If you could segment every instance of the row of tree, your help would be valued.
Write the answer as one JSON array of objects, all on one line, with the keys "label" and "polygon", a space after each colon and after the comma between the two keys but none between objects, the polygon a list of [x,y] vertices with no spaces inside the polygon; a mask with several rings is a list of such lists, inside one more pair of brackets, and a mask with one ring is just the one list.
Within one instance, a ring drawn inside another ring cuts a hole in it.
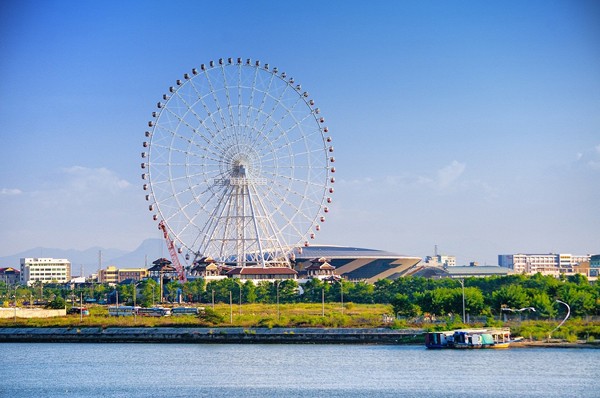
[{"label": "row of tree", "polygon": [[[163,284],[162,299],[170,302],[183,301],[194,303],[244,303],[349,302],[371,304],[390,304],[397,315],[412,317],[427,313],[434,315],[462,314],[463,305],[468,314],[475,316],[498,316],[504,311],[513,311],[528,307],[534,307],[536,316],[544,318],[555,318],[562,309],[556,300],[568,303],[574,316],[600,315],[600,284],[590,283],[582,274],[558,279],[537,274],[532,276],[516,275],[500,277],[457,279],[431,279],[416,277],[399,278],[393,281],[384,279],[373,284],[344,281],[329,283],[314,279],[302,285],[291,279],[273,283],[266,281],[255,284],[250,281],[244,283],[230,278],[208,282],[198,279],[184,283],[174,281]],[[133,304],[134,291],[137,291],[136,304],[148,307],[161,302],[160,285],[153,280],[149,279],[135,284],[123,284],[112,287],[102,284],[88,285],[72,289],[59,285],[38,285],[30,287],[13,287],[0,283],[0,295],[6,303],[15,299],[21,303],[27,300],[54,300],[59,298],[76,301],[79,296],[101,302],[115,303],[118,295],[119,303]]]}]

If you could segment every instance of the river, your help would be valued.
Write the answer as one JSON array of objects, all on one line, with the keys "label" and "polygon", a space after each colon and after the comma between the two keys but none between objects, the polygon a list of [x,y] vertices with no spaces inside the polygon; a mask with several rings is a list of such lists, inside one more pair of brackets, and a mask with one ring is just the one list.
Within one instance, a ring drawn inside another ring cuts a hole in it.
[{"label": "river", "polygon": [[600,360],[600,350],[523,348],[504,350],[427,350],[420,346],[332,345],[129,344],[98,344],[0,343],[0,397],[76,397],[271,397],[578,397],[600,397],[595,381]]}]

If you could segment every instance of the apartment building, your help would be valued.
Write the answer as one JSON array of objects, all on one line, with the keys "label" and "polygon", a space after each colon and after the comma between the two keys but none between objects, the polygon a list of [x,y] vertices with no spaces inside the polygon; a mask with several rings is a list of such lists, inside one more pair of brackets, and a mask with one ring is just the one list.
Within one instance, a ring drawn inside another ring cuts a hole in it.
[{"label": "apartment building", "polygon": [[71,264],[69,260],[65,259],[43,258],[20,258],[20,277],[21,283],[30,286],[39,281],[43,283],[67,283],[71,278]]},{"label": "apartment building", "polygon": [[109,266],[105,269],[101,269],[98,275],[98,279],[100,283],[109,283],[113,284],[121,282],[128,279],[141,280],[148,277],[148,269],[144,268],[118,268],[114,266]]},{"label": "apartment building", "polygon": [[551,253],[547,254],[506,254],[498,256],[498,262],[501,267],[505,267],[510,269],[515,273],[534,274],[538,272],[545,275],[559,276],[561,274],[573,272],[573,267],[581,263],[590,261],[590,255],[575,255],[563,253]]}]

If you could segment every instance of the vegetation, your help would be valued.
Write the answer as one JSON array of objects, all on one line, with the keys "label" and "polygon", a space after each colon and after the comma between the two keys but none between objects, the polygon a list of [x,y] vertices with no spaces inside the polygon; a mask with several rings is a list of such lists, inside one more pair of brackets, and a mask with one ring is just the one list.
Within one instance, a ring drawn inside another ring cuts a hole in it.
[{"label": "vegetation", "polygon": [[[185,283],[171,282],[164,285],[163,297],[169,302],[176,302],[180,298],[187,303],[205,307],[206,311],[198,317],[188,315],[166,318],[109,318],[105,306],[89,304],[91,315],[83,319],[83,326],[197,326],[284,327],[419,327],[443,329],[462,326],[463,302],[466,315],[471,321],[471,326],[501,326],[507,321],[523,337],[547,338],[549,332],[566,316],[566,307],[556,300],[570,305],[571,319],[551,336],[559,338],[592,340],[600,338],[599,326],[587,318],[600,315],[600,284],[590,283],[584,276],[578,275],[558,279],[537,274],[532,276],[514,275],[499,277],[464,279],[464,289],[461,280],[408,277],[395,280],[381,280],[373,284],[344,281],[331,284],[314,279],[301,286],[291,279],[275,283],[265,281],[258,284],[231,279],[207,282],[201,279]],[[119,304],[133,305],[134,297],[137,305],[148,307],[161,302],[160,287],[154,280],[146,280],[135,284],[111,286],[100,284],[92,284],[71,289],[61,285],[10,286],[0,283],[0,300],[5,307],[12,305],[26,306],[36,302],[56,309],[77,305],[80,297],[87,303],[115,303],[118,297]],[[31,326],[56,326],[79,325],[79,315],[71,315],[64,318],[42,319],[17,319],[17,324]],[[14,325],[14,319],[0,320],[0,326]]]}]

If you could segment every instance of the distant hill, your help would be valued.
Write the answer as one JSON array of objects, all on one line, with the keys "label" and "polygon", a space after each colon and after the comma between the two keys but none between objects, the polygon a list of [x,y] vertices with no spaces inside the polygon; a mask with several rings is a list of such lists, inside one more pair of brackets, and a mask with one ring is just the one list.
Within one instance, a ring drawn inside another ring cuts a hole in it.
[{"label": "distant hill", "polygon": [[13,267],[19,269],[20,265],[20,259],[29,257],[36,258],[62,258],[67,259],[71,262],[72,268],[72,275],[80,275],[82,266],[86,276],[97,272],[99,264],[99,252],[102,251],[102,267],[105,268],[109,265],[114,265],[120,268],[132,268],[145,267],[158,258],[170,256],[163,239],[147,239],[142,242],[138,248],[131,252],[115,249],[95,247],[84,250],[45,248],[39,247],[27,250],[10,256],[0,257],[0,267]]}]

